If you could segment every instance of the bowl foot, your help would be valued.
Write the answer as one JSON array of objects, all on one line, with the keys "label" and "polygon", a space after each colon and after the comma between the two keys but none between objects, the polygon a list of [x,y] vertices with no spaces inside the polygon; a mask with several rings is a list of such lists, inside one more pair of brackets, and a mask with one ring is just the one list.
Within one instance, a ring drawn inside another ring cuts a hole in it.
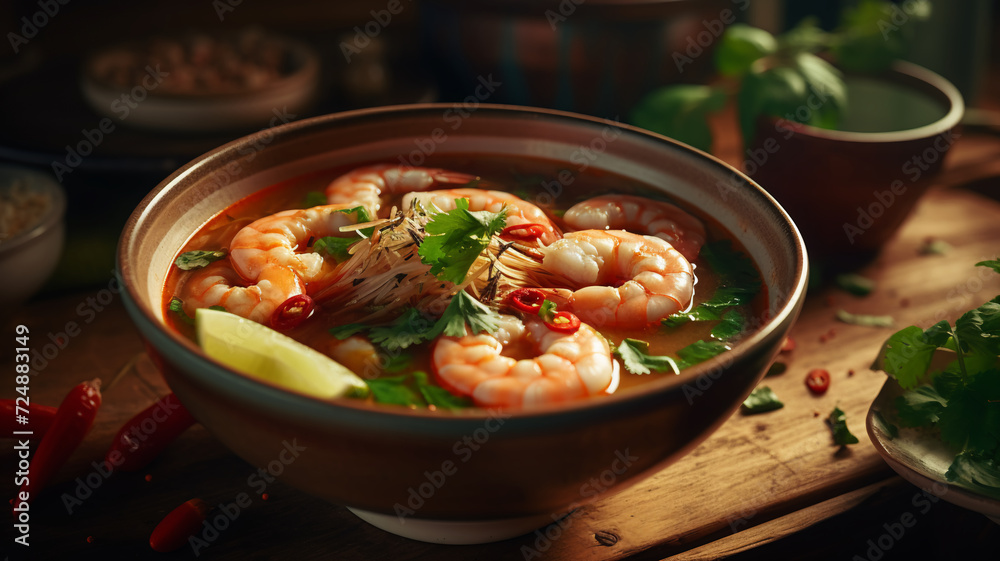
[{"label": "bowl foot", "polygon": [[347,508],[354,514],[371,525],[396,535],[419,541],[442,544],[463,545],[489,543],[499,541],[522,535],[547,525],[553,522],[553,515],[541,515],[504,519],[476,521],[459,521],[405,518],[358,509]]}]

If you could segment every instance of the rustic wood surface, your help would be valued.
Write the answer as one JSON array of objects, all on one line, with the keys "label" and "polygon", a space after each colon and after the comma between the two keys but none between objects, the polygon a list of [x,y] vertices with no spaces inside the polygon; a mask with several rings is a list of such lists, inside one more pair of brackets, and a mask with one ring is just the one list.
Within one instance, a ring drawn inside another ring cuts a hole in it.
[{"label": "rustic wood surface", "polygon": [[[199,554],[206,559],[540,559],[551,560],[626,559],[708,559],[740,554],[797,534],[807,535],[821,520],[865,508],[867,498],[888,488],[907,495],[917,491],[894,476],[870,443],[864,425],[865,415],[885,376],[868,368],[882,342],[893,331],[837,323],[835,311],[892,315],[899,325],[927,326],[940,319],[954,320],[960,313],[1000,293],[1000,277],[973,269],[974,262],[997,256],[1000,233],[1000,189],[997,183],[1000,140],[981,136],[958,144],[938,185],[923,198],[914,214],[876,260],[858,272],[878,281],[875,293],[861,299],[829,286],[814,287],[792,333],[798,348],[778,358],[788,369],[764,380],[786,404],[781,410],[754,416],[735,415],[691,454],[661,472],[617,494],[581,508],[564,522],[519,538],[481,546],[438,546],[407,540],[370,527],[341,507],[328,504],[277,481],[267,485],[265,501],[247,480],[257,470],[229,453],[202,426],[193,427],[144,472],[103,478],[92,463],[102,458],[121,424],[169,390],[142,356],[143,344],[125,314],[110,277],[108,286],[40,298],[17,310],[2,327],[9,340],[0,350],[0,369],[13,373],[14,325],[23,324],[31,329],[31,349],[49,356],[31,381],[31,402],[56,406],[71,386],[85,379],[101,378],[106,385],[104,403],[93,430],[48,491],[31,506],[30,552],[34,558],[81,558],[142,559],[155,556],[147,544],[151,529],[170,509],[195,496],[214,504],[231,503],[244,491],[253,501]],[[823,420],[835,405],[846,411],[849,428],[862,442],[844,449],[834,445]],[[803,382],[807,371],[823,367],[832,374],[831,390],[819,398],[811,395]],[[0,457],[6,494],[13,497],[14,444],[4,444]],[[918,251],[928,237],[946,240],[954,249],[943,256],[924,256]],[[25,549],[12,545],[11,526],[4,524],[3,550],[20,559]],[[986,529],[979,537],[996,552],[1000,533]],[[13,374],[0,388],[0,397],[13,397]],[[188,548],[163,558],[193,558]],[[859,528],[878,536],[879,526]]]}]

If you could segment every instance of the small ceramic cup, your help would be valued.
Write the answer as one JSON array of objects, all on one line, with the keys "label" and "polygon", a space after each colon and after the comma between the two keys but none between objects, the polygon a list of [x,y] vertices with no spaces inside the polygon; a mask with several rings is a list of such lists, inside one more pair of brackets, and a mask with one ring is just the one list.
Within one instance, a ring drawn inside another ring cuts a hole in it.
[{"label": "small ceramic cup", "polygon": [[[813,262],[830,265],[857,265],[873,257],[898,229],[941,168],[945,156],[959,136],[956,128],[964,112],[963,98],[955,87],[939,75],[910,63],[896,62],[891,70],[879,75],[847,75],[848,107],[839,130],[826,130],[783,119],[760,119],[754,140],[745,153],[744,170],[778,200],[800,228]],[[804,120],[824,102],[817,97],[797,110],[795,117]]]}]

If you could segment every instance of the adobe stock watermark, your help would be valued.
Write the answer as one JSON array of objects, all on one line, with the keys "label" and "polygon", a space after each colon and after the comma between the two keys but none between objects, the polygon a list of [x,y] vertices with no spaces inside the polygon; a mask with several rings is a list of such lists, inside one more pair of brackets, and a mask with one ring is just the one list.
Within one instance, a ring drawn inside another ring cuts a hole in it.
[{"label": "adobe stock watermark", "polygon": [[879,530],[885,530],[877,536],[867,540],[864,555],[856,554],[851,557],[852,561],[878,561],[884,557],[886,553],[902,540],[909,531],[915,527],[918,521],[917,515],[926,515],[931,509],[948,491],[947,486],[934,481],[930,489],[925,489],[917,493],[912,497],[910,502],[917,514],[912,510],[908,510],[900,514],[897,519],[884,523]]},{"label": "adobe stock watermark", "polygon": [[[605,125],[599,135],[594,136],[588,144],[580,146],[570,154],[569,161],[575,165],[578,173],[586,171],[599,157],[605,153],[609,145],[618,139],[622,134],[621,124],[618,115],[612,119],[614,124]],[[562,194],[566,188],[575,182],[577,176],[570,170],[564,169],[559,171],[554,179],[541,181],[542,192],[536,195],[534,202],[537,206],[547,206],[553,204]]]},{"label": "adobe stock watermark", "polygon": [[19,53],[22,46],[28,44],[31,39],[35,38],[42,29],[48,25],[52,18],[56,17],[60,13],[61,7],[67,5],[70,0],[38,0],[37,5],[39,9],[29,16],[23,16],[18,23],[20,23],[19,34],[13,31],[7,32],[7,38],[15,54]]},{"label": "adobe stock watermark", "polygon": [[[537,529],[534,533],[535,538],[531,546],[527,545],[521,546],[520,551],[525,561],[540,557],[558,540],[575,521],[580,512],[581,503],[577,502],[567,507],[568,515],[565,510],[552,515],[553,522],[543,528]],[[592,498],[609,489],[616,484],[618,480],[640,458],[630,454],[629,449],[615,450],[613,457],[608,467],[580,486],[580,496],[585,499]]]},{"label": "adobe stock watermark", "polygon": [[256,133],[257,137],[249,145],[240,147],[236,150],[243,158],[231,161],[227,164],[213,171],[208,180],[214,183],[213,187],[217,189],[228,185],[242,170],[244,165],[254,160],[258,152],[262,150],[273,141],[274,135],[270,129],[282,124],[290,122],[297,118],[296,114],[288,112],[286,105],[281,108],[272,108],[273,117],[269,120],[268,125]]},{"label": "adobe stock watermark", "polygon": [[[65,145],[66,154],[62,161],[56,160],[51,163],[51,168],[58,181],[62,182],[64,176],[74,171],[96,148],[102,144],[106,136],[115,131],[117,126],[111,118],[103,117],[95,128],[80,130],[83,138],[73,146]],[[138,105],[148,96],[150,92],[156,89],[170,73],[161,70],[159,63],[154,67],[150,65],[145,66],[146,73],[139,84],[110,103],[110,110],[119,115],[120,120],[124,121]]]},{"label": "adobe stock watermark", "polygon": [[[189,537],[187,541],[195,556],[201,556],[202,550],[213,544],[220,536],[244,512],[253,504],[253,498],[247,491],[241,491],[229,502],[219,503],[206,517],[202,525],[201,531]],[[266,468],[260,468],[249,476],[246,481],[248,487],[254,489],[257,495],[261,496],[275,479],[282,474],[285,468],[293,463],[307,447],[297,445],[297,438],[290,441],[282,441],[282,448],[275,459],[268,463]]]},{"label": "adobe stock watermark", "polygon": [[[447,124],[450,131],[454,132],[460,129],[465,121],[479,108],[480,104],[494,94],[496,90],[502,86],[502,82],[494,81],[492,74],[477,77],[478,83],[471,94],[462,101],[446,109],[442,114],[443,121]],[[409,168],[422,166],[426,159],[434,154],[439,146],[447,141],[449,137],[444,127],[436,127],[426,136],[417,138],[412,141],[416,148],[407,153],[398,155],[398,160],[402,166]]]},{"label": "adobe stock watermark", "polygon": [[220,22],[223,22],[227,14],[235,11],[236,7],[240,6],[243,2],[243,0],[213,0],[211,4]]},{"label": "adobe stock watermark", "polygon": [[458,471],[461,465],[469,461],[478,450],[489,441],[492,435],[501,429],[505,421],[512,415],[501,410],[489,410],[489,417],[483,422],[483,426],[476,429],[471,434],[465,435],[452,446],[452,453],[456,459],[444,459],[436,471],[424,471],[424,481],[414,486],[409,487],[405,504],[398,502],[394,504],[393,509],[401,525],[405,523],[406,518],[413,515],[427,503],[447,482],[448,478],[455,475]]},{"label": "adobe stock watermark", "polygon": [[940,134],[934,138],[932,145],[927,147],[920,153],[907,160],[901,167],[901,172],[905,175],[908,182],[898,179],[892,181],[886,190],[872,190],[872,197],[873,201],[864,207],[857,206],[857,216],[854,223],[845,222],[842,227],[849,242],[853,245],[858,237],[866,233],[885,212],[893,206],[907,191],[909,186],[919,181],[925,172],[941,159],[961,135],[953,129]]},{"label": "adobe stock watermark", "polygon": [[371,19],[362,26],[353,27],[354,35],[350,42],[341,40],[339,47],[347,63],[352,63],[351,57],[360,54],[391,24],[393,17],[398,15],[404,11],[405,7],[402,0],[389,0],[383,9],[370,11]]},{"label": "adobe stock watermark", "polygon": [[[735,22],[737,18],[733,9],[726,8],[721,11],[717,17],[711,20],[702,20],[703,29],[697,33],[687,37],[687,44],[683,52],[679,51],[674,51],[671,56],[679,73],[683,73],[685,66],[691,64],[704,53],[724,33],[726,26]],[[737,10],[741,12],[746,10],[750,4],[750,0],[731,0]]]}]

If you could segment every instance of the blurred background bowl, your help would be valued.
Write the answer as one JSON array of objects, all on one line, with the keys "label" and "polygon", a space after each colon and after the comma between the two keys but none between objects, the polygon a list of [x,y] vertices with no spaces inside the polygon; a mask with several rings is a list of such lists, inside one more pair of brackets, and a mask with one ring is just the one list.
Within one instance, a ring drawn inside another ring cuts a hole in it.
[{"label": "blurred background bowl", "polygon": [[[601,119],[547,110],[482,105],[453,128],[454,106],[429,104],[354,111],[305,120],[267,131],[273,138],[263,149],[247,154],[260,135],[247,136],[196,159],[162,182],[135,210],[122,235],[118,256],[124,303],[175,393],[199,421],[235,453],[256,466],[266,466],[289,442],[304,447],[300,457],[282,468],[282,480],[344,506],[390,531],[424,540],[489,541],[517,535],[549,523],[575,506],[652,474],[689,451],[729,417],[761,378],[803,304],[807,267],[804,246],[793,223],[767,193],[721,161],[663,137]],[[434,156],[493,156],[548,159],[580,171],[580,149],[612,135],[597,158],[588,161],[589,173],[614,173],[662,190],[726,224],[762,271],[768,300],[760,325],[730,351],[684,371],[611,396],[526,412],[499,413],[472,409],[455,414],[370,405],[347,399],[329,403],[279,389],[235,372],[204,356],[195,344],[164,325],[162,305],[164,278],[178,250],[205,221],[241,198],[280,181],[335,167],[404,159],[416,165],[434,165]],[[587,482],[614,467],[612,479],[587,492]],[[724,180],[741,182],[736,192],[720,191],[716,185]],[[431,498],[423,491],[413,507],[411,494],[432,484]],[[454,521],[467,522],[456,536]],[[398,517],[401,506],[416,512]]]},{"label": "blurred background bowl", "polygon": [[800,228],[814,262],[849,268],[869,260],[896,232],[941,169],[946,155],[959,135],[957,128],[965,110],[962,96],[952,84],[935,73],[911,63],[897,62],[889,71],[876,75],[845,75],[849,102],[839,130],[822,129],[785,120],[761,118],[743,168],[778,200]]},{"label": "blurred background bowl", "polygon": [[[5,316],[16,306],[29,298],[40,289],[53,272],[61,255],[64,241],[64,216],[66,205],[65,195],[61,187],[49,174],[14,165],[0,165],[0,200],[5,221],[20,222],[27,216],[31,216],[30,220],[24,221],[13,235],[0,239],[0,308]],[[34,212],[24,205],[30,205],[39,211]]]}]

